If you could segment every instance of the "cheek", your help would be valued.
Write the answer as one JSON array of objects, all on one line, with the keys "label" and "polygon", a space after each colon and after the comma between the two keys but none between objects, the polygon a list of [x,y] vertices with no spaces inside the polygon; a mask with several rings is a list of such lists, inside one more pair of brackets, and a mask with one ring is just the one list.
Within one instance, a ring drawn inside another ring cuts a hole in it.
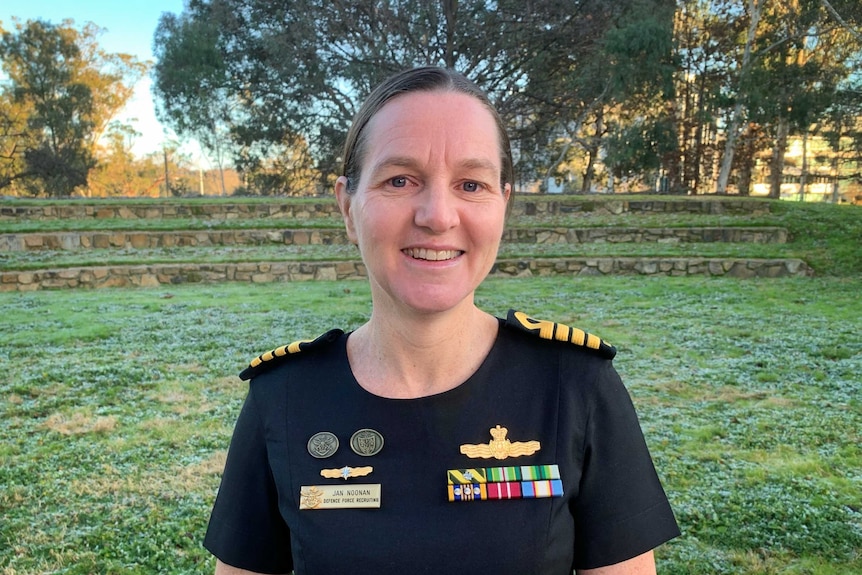
[{"label": "cheek", "polygon": [[505,210],[495,208],[472,220],[471,222],[476,233],[480,234],[489,240],[495,241],[499,241],[502,237],[505,227]]},{"label": "cheek", "polygon": [[379,206],[370,205],[366,202],[360,202],[355,205],[353,215],[353,221],[357,241],[360,246],[364,245],[372,248],[377,244],[385,241],[394,227],[394,215],[391,210],[384,210]]}]

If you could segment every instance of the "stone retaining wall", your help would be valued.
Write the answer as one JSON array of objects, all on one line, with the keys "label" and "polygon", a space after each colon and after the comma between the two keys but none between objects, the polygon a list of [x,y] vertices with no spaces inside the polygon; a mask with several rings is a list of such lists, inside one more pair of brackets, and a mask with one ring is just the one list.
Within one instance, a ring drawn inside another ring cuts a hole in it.
[{"label": "stone retaining wall", "polygon": [[330,245],[347,243],[347,238],[343,230],[336,229],[272,230],[235,229],[237,230],[199,230],[154,231],[66,232],[13,234],[0,234],[0,252],[6,251],[105,249],[145,249],[165,247],[176,247],[281,244],[292,245]]},{"label": "stone retaining wall", "polygon": [[727,227],[645,228],[593,227],[589,228],[511,228],[504,233],[504,242],[515,243],[534,243],[538,244],[557,243],[655,243],[720,242],[765,244],[778,243],[786,243],[788,238],[787,230],[779,227]]},{"label": "stone retaining wall", "polygon": [[[89,249],[147,249],[167,247],[279,244],[292,245],[327,245],[346,244],[348,240],[342,229],[266,230],[238,229],[237,230],[169,231],[58,232],[50,233],[0,234],[0,251],[70,250]],[[597,242],[618,243],[628,242],[633,243],[735,242],[740,243],[787,243],[787,230],[775,227],[747,227],[731,228],[709,227],[675,228],[604,228],[510,228],[505,233],[503,242],[544,244],[555,243],[593,243]]]},{"label": "stone retaining wall", "polygon": [[[44,289],[126,287],[154,287],[190,283],[215,283],[229,281],[241,281],[255,283],[283,281],[340,280],[366,278],[366,271],[362,262],[273,262],[261,263],[148,265],[72,268],[52,270],[0,272],[0,291],[28,291]],[[812,271],[802,260],[756,260],[701,258],[565,258],[522,260],[503,260],[496,263],[490,277],[568,276],[624,274],[678,276],[695,275],[728,276],[740,278],[805,276],[812,275]]]},{"label": "stone retaining wall", "polygon": [[12,203],[0,204],[0,220],[8,220],[103,219],[159,219],[196,218],[208,220],[221,220],[263,218],[293,218],[298,219],[332,217],[341,217],[335,200],[327,198],[315,203],[305,203],[274,200],[270,203],[182,203],[140,204],[116,202],[109,203],[35,204],[16,205]]},{"label": "stone retaining wall", "polygon": [[[30,203],[18,205],[12,200],[0,204],[0,220],[107,219],[147,219],[196,218],[208,220],[220,220],[258,218],[289,218],[298,219],[340,217],[334,198],[322,198],[317,203],[275,199],[267,203],[190,202],[185,203],[139,204],[114,201],[59,204],[53,203]],[[615,214],[632,213],[662,213],[666,212],[704,214],[762,214],[770,212],[769,201],[750,201],[728,198],[677,198],[672,201],[619,199],[608,197],[577,196],[538,200],[529,196],[516,196],[512,215],[551,215],[573,213]]]}]

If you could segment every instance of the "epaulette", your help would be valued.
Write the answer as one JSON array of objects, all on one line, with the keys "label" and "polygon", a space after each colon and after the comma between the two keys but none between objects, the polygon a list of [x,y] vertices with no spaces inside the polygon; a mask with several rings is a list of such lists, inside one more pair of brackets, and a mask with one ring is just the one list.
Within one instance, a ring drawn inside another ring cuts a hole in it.
[{"label": "epaulette", "polygon": [[567,342],[597,351],[601,356],[607,359],[613,359],[617,352],[616,348],[598,337],[576,328],[572,328],[563,324],[531,318],[522,312],[511,310],[507,314],[506,325],[537,336],[543,339]]},{"label": "epaulette", "polygon": [[249,380],[274,367],[281,364],[288,358],[301,352],[305,352],[328,345],[335,341],[343,335],[343,331],[339,329],[333,329],[312,340],[300,340],[277,348],[267,352],[257,357],[250,362],[249,366],[242,371],[239,376],[243,380]]}]

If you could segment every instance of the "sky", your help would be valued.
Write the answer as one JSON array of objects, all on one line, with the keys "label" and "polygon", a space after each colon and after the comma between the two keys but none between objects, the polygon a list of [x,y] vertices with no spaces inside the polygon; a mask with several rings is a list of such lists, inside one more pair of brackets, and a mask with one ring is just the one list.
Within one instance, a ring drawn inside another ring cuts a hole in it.
[{"label": "sky", "polygon": [[[65,19],[74,19],[74,27],[79,29],[89,21],[106,30],[98,39],[99,45],[108,52],[131,54],[145,61],[154,59],[151,48],[152,38],[162,12],[182,13],[184,0],[19,0],[0,2],[0,21],[6,31],[13,28],[12,18],[17,17],[22,21],[41,19],[58,25]],[[134,96],[126,107],[115,119],[132,125],[142,135],[133,142],[133,151],[137,156],[161,150],[164,140],[175,137],[171,131],[167,135],[155,116],[150,77],[146,76],[136,84]],[[184,146],[184,150],[192,155],[198,161],[198,146]]]}]

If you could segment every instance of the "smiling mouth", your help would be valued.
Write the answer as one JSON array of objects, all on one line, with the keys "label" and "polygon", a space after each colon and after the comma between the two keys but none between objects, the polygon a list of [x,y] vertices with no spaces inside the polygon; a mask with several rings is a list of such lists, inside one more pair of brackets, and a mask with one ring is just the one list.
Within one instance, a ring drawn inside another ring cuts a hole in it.
[{"label": "smiling mouth", "polygon": [[413,259],[432,261],[443,261],[453,259],[463,254],[463,251],[457,250],[440,250],[440,251],[421,248],[408,248],[401,251]]}]

